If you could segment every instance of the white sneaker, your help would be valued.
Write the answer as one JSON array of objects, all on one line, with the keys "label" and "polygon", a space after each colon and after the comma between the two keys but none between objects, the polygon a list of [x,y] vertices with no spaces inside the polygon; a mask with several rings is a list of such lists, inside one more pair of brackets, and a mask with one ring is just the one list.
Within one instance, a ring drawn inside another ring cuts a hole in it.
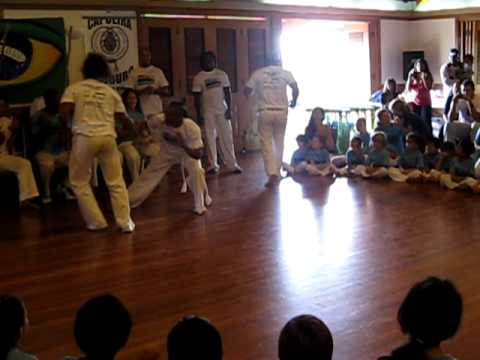
[{"label": "white sneaker", "polygon": [[90,224],[92,225],[87,225],[87,229],[90,231],[99,231],[104,230],[108,228],[108,224]]},{"label": "white sneaker", "polygon": [[207,208],[204,207],[200,209],[194,209],[193,212],[197,215],[202,216],[207,212]]},{"label": "white sneaker", "polygon": [[211,197],[207,194],[206,196],[205,194],[205,203],[206,207],[210,207],[213,203],[213,201]]},{"label": "white sneaker", "polygon": [[125,234],[134,232],[135,228],[135,223],[130,219],[127,226],[121,228],[122,233],[126,233]]}]

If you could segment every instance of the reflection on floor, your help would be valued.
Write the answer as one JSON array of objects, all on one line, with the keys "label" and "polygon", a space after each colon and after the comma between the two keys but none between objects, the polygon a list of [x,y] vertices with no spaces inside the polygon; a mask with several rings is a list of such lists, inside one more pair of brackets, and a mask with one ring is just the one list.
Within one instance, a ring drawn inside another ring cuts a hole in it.
[{"label": "reflection on floor", "polygon": [[281,327],[289,318],[300,313],[311,313],[323,318],[332,329],[335,339],[335,359],[375,359],[404,340],[395,321],[397,306],[412,283],[432,274],[453,279],[465,297],[465,317],[459,336],[446,347],[462,360],[479,359],[480,353],[478,346],[480,294],[479,232],[480,202],[470,194],[444,191],[434,186],[310,178],[300,181],[284,179],[277,190],[267,190],[262,186],[265,181],[260,154],[249,154],[239,159],[246,170],[242,176],[224,175],[208,179],[215,204],[204,218],[191,214],[192,201],[189,195],[181,195],[178,176],[171,176],[145,205],[132,213],[138,228],[135,234],[122,236],[114,229],[94,234],[84,231],[75,203],[55,204],[42,213],[31,211],[2,213],[0,293],[13,293],[25,299],[30,315],[31,327],[22,345],[42,359],[59,359],[63,356],[79,354],[72,339],[72,326],[75,309],[86,299],[97,293],[112,292],[121,297],[134,313],[135,328],[123,358],[136,358],[143,349],[158,348],[165,360],[165,338],[170,327],[183,315],[195,313],[206,316],[219,326],[224,335],[226,359],[276,359],[276,339]]}]

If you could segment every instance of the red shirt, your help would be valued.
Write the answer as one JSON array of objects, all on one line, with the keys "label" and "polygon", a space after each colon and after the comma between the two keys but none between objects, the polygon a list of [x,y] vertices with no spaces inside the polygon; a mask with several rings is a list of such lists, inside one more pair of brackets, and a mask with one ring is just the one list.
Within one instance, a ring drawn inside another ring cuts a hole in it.
[{"label": "red shirt", "polygon": [[411,85],[411,89],[415,94],[414,104],[418,106],[428,106],[432,104],[431,95],[430,96],[430,91],[426,86],[424,82],[420,79],[413,79]]}]

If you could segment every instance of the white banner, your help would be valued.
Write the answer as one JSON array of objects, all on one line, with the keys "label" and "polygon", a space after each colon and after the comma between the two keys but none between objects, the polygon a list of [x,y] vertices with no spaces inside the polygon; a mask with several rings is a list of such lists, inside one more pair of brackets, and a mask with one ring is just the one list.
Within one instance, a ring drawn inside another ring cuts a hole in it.
[{"label": "white banner", "polygon": [[84,16],[85,47],[87,52],[94,52],[102,54],[106,57],[111,67],[112,73],[112,77],[109,82],[114,88],[122,88],[126,86],[129,74],[134,68],[138,66],[138,59],[137,26],[136,17],[123,15],[115,16],[113,12],[107,15],[101,16]]}]

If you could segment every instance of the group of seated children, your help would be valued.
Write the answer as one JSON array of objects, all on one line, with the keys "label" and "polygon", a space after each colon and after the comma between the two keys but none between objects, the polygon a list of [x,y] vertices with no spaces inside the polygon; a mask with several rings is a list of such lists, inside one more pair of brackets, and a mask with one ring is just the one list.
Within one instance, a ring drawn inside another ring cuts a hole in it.
[{"label": "group of seated children", "polygon": [[327,176],[331,175],[368,178],[389,178],[397,182],[428,182],[437,183],[449,189],[468,189],[476,193],[480,193],[480,134],[474,139],[476,144],[469,138],[458,139],[455,143],[451,142],[442,143],[434,137],[427,137],[405,124],[400,117],[392,115],[391,111],[387,109],[381,109],[376,114],[377,126],[371,136],[366,129],[366,122],[364,118],[358,119],[356,125],[354,134],[350,142],[350,148],[345,156],[331,156],[326,147],[326,137],[315,135],[309,139],[305,134],[297,137],[298,148],[294,153],[290,164],[284,164],[284,168],[292,175],[303,174]]},{"label": "group of seated children", "polygon": [[[59,114],[60,94],[57,90],[49,89],[44,93],[40,107],[32,111],[30,120],[31,138],[29,142],[29,148],[33,153],[32,159],[37,167],[41,184],[40,191],[43,203],[47,204],[53,201],[51,192],[53,175],[56,170],[62,167],[68,169],[71,143],[69,125],[61,122]],[[125,164],[131,181],[137,179],[143,167],[144,160],[159,154],[161,148],[152,138],[145,117],[139,109],[138,96],[134,90],[128,89],[121,94],[132,126],[126,129],[120,121],[116,122],[118,150],[122,160]],[[15,155],[14,140],[19,128],[17,119],[6,102],[0,100],[0,170],[14,172],[18,180],[20,197],[20,203],[32,204],[30,200],[39,196],[37,185],[30,161],[20,156]],[[67,199],[75,199],[66,172],[56,187],[56,192]]]},{"label": "group of seated children", "polygon": [[[463,299],[451,281],[430,277],[412,287],[399,308],[397,318],[402,331],[408,338],[406,344],[392,351],[390,355],[378,360],[407,360],[424,359],[455,360],[442,349],[442,342],[455,336],[459,328],[463,312]],[[68,359],[83,359],[87,360],[102,359],[114,360],[127,343],[133,327],[133,321],[128,310],[119,299],[111,295],[102,295],[87,301],[77,312],[74,324],[74,335],[77,345],[84,355]],[[283,360],[331,360],[334,348],[333,336],[327,325],[317,317],[310,315],[302,315],[292,318],[281,330],[278,342],[278,359]],[[172,328],[167,339],[168,360],[222,360],[224,356],[222,337],[220,331],[208,320],[194,315],[181,320]],[[28,325],[27,312],[24,304],[17,298],[10,296],[0,296],[0,360],[38,360],[34,356],[19,350],[17,346]],[[145,352],[138,360],[159,359],[159,353]],[[230,358],[242,357],[238,354]],[[334,345],[341,348],[342,344]]]}]

